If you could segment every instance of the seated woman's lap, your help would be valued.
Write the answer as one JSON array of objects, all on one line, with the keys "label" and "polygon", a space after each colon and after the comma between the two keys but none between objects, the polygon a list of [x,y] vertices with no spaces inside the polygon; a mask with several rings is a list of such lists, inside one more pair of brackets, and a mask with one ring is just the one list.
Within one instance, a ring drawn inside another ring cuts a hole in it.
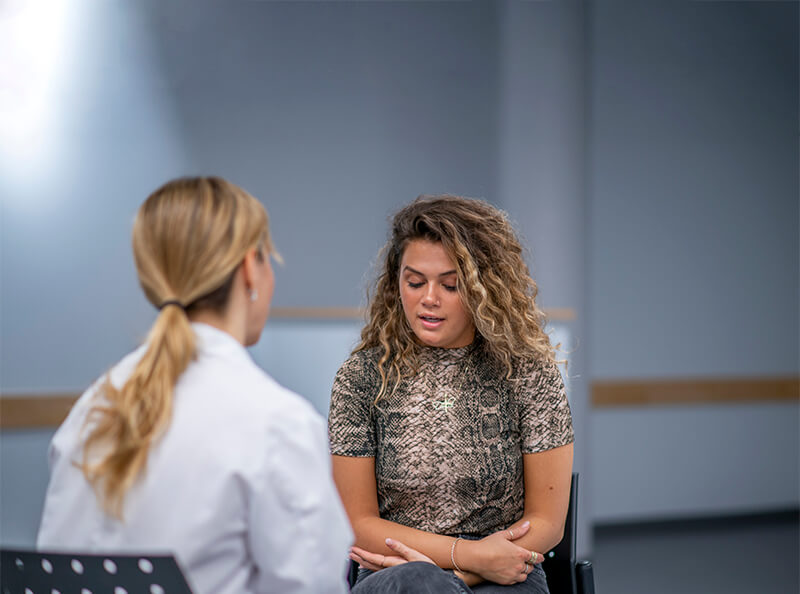
[{"label": "seated woman's lap", "polygon": [[471,590],[451,572],[442,570],[436,565],[425,562],[411,562],[374,572],[360,568],[355,586],[351,590],[352,594],[470,594]]},{"label": "seated woman's lap", "polygon": [[536,565],[526,581],[508,586],[491,583],[483,583],[470,588],[450,571],[443,570],[433,564],[422,562],[412,562],[374,572],[360,567],[356,583],[352,590],[352,594],[410,594],[414,593],[453,594],[549,594],[544,573],[540,566]]}]

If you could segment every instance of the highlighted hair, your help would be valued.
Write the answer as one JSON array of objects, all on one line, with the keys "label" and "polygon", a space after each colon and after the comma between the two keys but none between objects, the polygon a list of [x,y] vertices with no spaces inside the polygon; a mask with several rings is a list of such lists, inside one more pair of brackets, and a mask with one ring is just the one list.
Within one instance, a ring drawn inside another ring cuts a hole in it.
[{"label": "highlighted hair", "polygon": [[226,306],[235,273],[249,249],[256,247],[262,257],[273,252],[266,210],[254,197],[235,185],[217,177],[195,177],[170,181],[150,195],[139,209],[133,228],[133,251],[140,284],[148,300],[157,308],[166,301],[178,301],[183,307],[170,306],[162,308],[148,334],[146,351],[123,386],[115,389],[108,376],[101,388],[102,398],[90,411],[86,425],[92,427],[83,448],[81,469],[108,513],[121,519],[125,495],[145,468],[150,448],[168,426],[171,418],[174,385],[196,354],[195,337],[186,312],[211,308],[221,313]]},{"label": "highlighted hair", "polygon": [[376,400],[394,392],[402,379],[412,374],[417,367],[420,346],[407,322],[399,296],[399,276],[402,257],[408,243],[415,240],[440,242],[456,266],[459,294],[463,305],[471,315],[477,332],[485,341],[489,352],[506,368],[507,377],[511,378],[515,359],[528,357],[555,362],[555,352],[544,330],[546,319],[535,300],[538,290],[524,261],[522,247],[505,213],[484,201],[448,195],[434,196],[421,196],[395,214],[392,223],[391,235],[378,257],[382,261],[375,288],[368,295],[368,320],[361,333],[361,341],[353,352],[376,347],[382,351],[378,366],[381,377],[381,386]]}]

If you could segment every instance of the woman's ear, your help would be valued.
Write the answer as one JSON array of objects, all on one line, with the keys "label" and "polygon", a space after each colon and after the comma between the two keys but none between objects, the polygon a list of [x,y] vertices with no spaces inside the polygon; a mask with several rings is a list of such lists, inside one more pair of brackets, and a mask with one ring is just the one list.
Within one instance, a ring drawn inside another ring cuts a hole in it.
[{"label": "woman's ear", "polygon": [[242,271],[245,288],[248,293],[255,287],[257,276],[257,269],[256,267],[258,259],[257,249],[254,247],[247,250],[242,263]]}]

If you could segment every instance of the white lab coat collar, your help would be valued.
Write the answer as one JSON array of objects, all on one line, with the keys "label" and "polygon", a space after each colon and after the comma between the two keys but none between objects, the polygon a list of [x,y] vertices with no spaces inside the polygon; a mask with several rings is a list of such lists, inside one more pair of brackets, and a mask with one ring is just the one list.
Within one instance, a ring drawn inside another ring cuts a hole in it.
[{"label": "white lab coat collar", "polygon": [[245,347],[229,333],[205,323],[197,322],[192,322],[191,326],[197,338],[196,347],[198,351],[204,354],[214,355],[243,360],[251,361],[251,357]]}]

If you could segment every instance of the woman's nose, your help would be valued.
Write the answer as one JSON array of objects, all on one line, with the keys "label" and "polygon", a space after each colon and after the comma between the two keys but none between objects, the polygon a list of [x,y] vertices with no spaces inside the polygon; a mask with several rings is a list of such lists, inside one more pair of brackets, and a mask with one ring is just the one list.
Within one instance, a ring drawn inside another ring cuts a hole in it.
[{"label": "woman's nose", "polygon": [[423,304],[427,306],[432,306],[439,305],[439,299],[438,294],[435,288],[431,282],[426,289],[425,293],[423,296]]}]

